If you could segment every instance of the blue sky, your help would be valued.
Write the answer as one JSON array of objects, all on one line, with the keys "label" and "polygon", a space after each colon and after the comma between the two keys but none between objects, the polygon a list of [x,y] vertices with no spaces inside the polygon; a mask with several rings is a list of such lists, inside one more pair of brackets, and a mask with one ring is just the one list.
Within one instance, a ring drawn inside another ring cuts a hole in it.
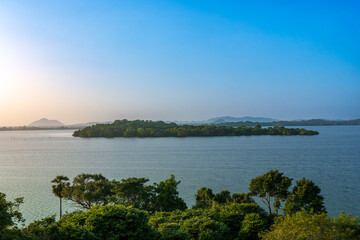
[{"label": "blue sky", "polygon": [[339,119],[360,118],[360,1],[273,1],[69,1],[29,1],[3,0],[0,4],[0,125],[22,125],[43,117],[54,119],[67,123],[121,119],[186,120],[201,120],[223,115],[240,116],[261,116],[279,119],[300,119],[316,118]]}]

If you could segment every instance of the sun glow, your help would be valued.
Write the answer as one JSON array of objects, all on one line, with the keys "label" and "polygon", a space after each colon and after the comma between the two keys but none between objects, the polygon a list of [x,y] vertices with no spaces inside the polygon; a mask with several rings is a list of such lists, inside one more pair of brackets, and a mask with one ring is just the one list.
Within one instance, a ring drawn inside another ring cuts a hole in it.
[{"label": "sun glow", "polygon": [[8,83],[4,81],[1,80],[0,83],[0,101],[5,101],[5,100],[8,95],[10,91],[10,87]]}]

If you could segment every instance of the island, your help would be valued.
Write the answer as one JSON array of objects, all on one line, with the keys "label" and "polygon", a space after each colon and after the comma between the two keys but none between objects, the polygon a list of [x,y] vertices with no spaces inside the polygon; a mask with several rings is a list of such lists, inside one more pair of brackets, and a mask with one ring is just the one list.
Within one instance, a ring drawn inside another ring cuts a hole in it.
[{"label": "island", "polygon": [[310,136],[320,134],[316,131],[308,130],[300,128],[270,127],[264,128],[259,125],[252,127],[241,126],[237,127],[206,125],[179,125],[175,123],[166,123],[162,121],[138,120],[130,121],[126,119],[121,120],[116,120],[112,123],[108,124],[96,124],[92,126],[83,128],[78,130],[73,133],[74,137],[90,138],[91,137],[103,137],[107,138],[120,137],[124,137],[128,138],[133,137],[137,137],[141,138],[146,137],[200,137],[223,136],[240,136],[263,135],[282,135],[286,136],[297,135],[306,135]]}]

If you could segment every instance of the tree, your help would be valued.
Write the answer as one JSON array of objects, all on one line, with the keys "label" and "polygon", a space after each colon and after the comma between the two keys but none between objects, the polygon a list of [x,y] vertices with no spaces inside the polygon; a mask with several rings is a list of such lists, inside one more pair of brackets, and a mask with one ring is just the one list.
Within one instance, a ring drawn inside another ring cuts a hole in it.
[{"label": "tree", "polygon": [[251,193],[233,193],[231,198],[231,202],[234,203],[255,203],[254,199],[251,197]]},{"label": "tree", "polygon": [[23,233],[32,240],[64,240],[62,239],[71,240],[98,240],[99,238],[95,236],[92,232],[90,232],[88,228],[82,226],[75,221],[62,221],[63,219],[69,217],[67,213],[62,219],[57,222],[55,220],[55,215],[45,218],[41,220],[37,220],[31,223],[24,229],[23,228]]},{"label": "tree", "polygon": [[258,234],[263,231],[267,229],[267,223],[266,221],[260,214],[256,213],[250,213],[245,215],[244,219],[242,222],[242,227],[238,235],[239,239],[255,240],[258,239]]},{"label": "tree", "polygon": [[189,240],[190,238],[190,236],[188,232],[184,230],[180,224],[178,223],[164,223],[159,225],[157,230],[158,230],[161,236],[160,240]]},{"label": "tree", "polygon": [[137,240],[155,239],[155,232],[148,223],[149,218],[147,213],[144,211],[120,205],[112,205],[102,206],[98,205],[86,212],[76,214],[72,216],[69,216],[69,222],[74,222],[87,228],[99,238],[97,239],[112,240],[128,239]]},{"label": "tree", "polygon": [[231,200],[231,196],[229,191],[228,190],[224,190],[219,193],[215,194],[214,199],[215,202],[219,204],[224,204],[230,201]]},{"label": "tree", "polygon": [[97,205],[86,211],[77,212],[64,215],[59,221],[55,222],[55,218],[52,217],[36,221],[30,224],[24,231],[32,240],[88,240],[118,240],[122,239],[143,240],[150,240],[157,239],[155,230],[151,228],[148,222],[148,214],[144,211],[120,205],[109,205],[105,206]]},{"label": "tree", "polygon": [[266,173],[251,180],[249,188],[250,191],[253,196],[258,196],[263,203],[268,207],[269,214],[270,218],[272,213],[271,208],[271,199],[274,198],[273,206],[277,214],[281,204],[281,201],[284,201],[287,197],[289,193],[288,188],[290,187],[292,179],[286,177],[276,169],[275,170],[271,170]]},{"label": "tree", "polygon": [[74,178],[71,186],[67,186],[64,191],[65,197],[70,200],[78,204],[85,209],[90,209],[93,205],[102,204],[106,204],[108,201],[108,197],[112,195],[112,186],[113,186],[109,180],[100,174],[85,174],[83,173],[78,175]]},{"label": "tree", "polygon": [[164,181],[160,181],[159,184],[154,184],[155,191],[156,195],[153,203],[154,205],[154,210],[159,211],[172,211],[177,209],[182,210],[186,209],[187,208],[186,204],[183,199],[178,196],[177,186],[180,184],[180,181],[176,181],[174,175],[170,175],[172,176],[168,179]]},{"label": "tree", "polygon": [[122,182],[115,182],[113,191],[115,195],[114,194],[113,201],[114,203],[121,204],[127,206],[132,206],[139,209],[150,211],[151,206],[151,202],[154,196],[154,187],[145,185],[149,180],[145,178],[136,178],[132,178],[122,179]]},{"label": "tree", "polygon": [[6,196],[5,194],[0,192],[0,239],[21,239],[21,232],[16,228],[17,224],[23,222],[24,220],[21,213],[20,214],[19,207],[22,202],[23,204],[23,198],[17,198],[13,201],[8,201],[6,200]]},{"label": "tree", "polygon": [[263,233],[261,237],[264,240],[300,240],[307,239],[330,240],[351,240],[360,239],[360,222],[359,218],[355,218],[350,215],[341,214],[339,218],[331,218],[324,213],[318,214],[313,214],[302,211],[295,214],[282,216],[277,218],[274,225],[272,225],[270,231]]},{"label": "tree", "polygon": [[60,219],[62,216],[62,199],[65,195],[64,193],[64,189],[70,185],[70,183],[66,181],[69,181],[69,178],[65,176],[61,175],[60,175],[51,181],[51,182],[56,184],[52,186],[52,190],[55,196],[59,197],[60,201]]},{"label": "tree", "polygon": [[285,214],[292,214],[304,210],[307,212],[319,213],[326,212],[323,202],[324,198],[320,194],[320,187],[316,186],[314,182],[308,179],[303,178],[295,183],[296,185],[286,201],[283,210]]},{"label": "tree", "polygon": [[206,208],[211,206],[213,201],[214,195],[212,191],[212,189],[204,187],[200,188],[195,196],[196,198],[196,203],[194,207],[195,208]]},{"label": "tree", "polygon": [[184,220],[182,224],[183,224],[184,229],[189,233],[190,237],[190,239],[209,240],[228,240],[233,239],[230,233],[230,230],[224,223],[217,221],[205,216],[195,216]]}]

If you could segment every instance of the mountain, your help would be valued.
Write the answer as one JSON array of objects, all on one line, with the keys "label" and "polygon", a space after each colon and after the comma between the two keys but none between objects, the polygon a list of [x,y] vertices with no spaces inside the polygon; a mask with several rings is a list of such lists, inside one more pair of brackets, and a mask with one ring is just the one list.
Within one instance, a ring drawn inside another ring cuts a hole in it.
[{"label": "mountain", "polygon": [[271,118],[257,117],[251,117],[247,116],[238,118],[238,117],[225,116],[223,117],[219,117],[208,119],[207,122],[212,123],[216,123],[233,122],[247,122],[245,121],[254,122],[272,122],[277,120]]},{"label": "mountain", "polygon": [[30,127],[34,127],[49,128],[53,128],[64,127],[65,125],[57,120],[49,120],[46,118],[42,118],[42,119],[35,121],[27,126]]}]

